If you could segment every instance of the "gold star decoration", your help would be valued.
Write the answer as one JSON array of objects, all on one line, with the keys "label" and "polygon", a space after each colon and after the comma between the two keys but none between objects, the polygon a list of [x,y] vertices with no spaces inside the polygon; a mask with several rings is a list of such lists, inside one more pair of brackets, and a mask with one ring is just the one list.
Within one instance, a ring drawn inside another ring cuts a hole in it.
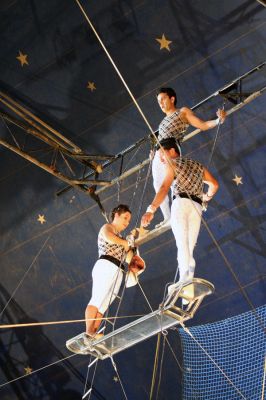
[{"label": "gold star decoration", "polygon": [[87,89],[91,90],[92,93],[95,89],[96,91],[96,87],[94,82],[90,82],[89,80],[87,87]]},{"label": "gold star decoration", "polygon": [[32,373],[32,368],[28,367],[25,367],[24,370],[26,375],[28,375]]},{"label": "gold star decoration", "polygon": [[232,180],[236,183],[237,186],[241,184],[243,184],[242,179],[242,177],[238,177],[236,174],[235,176]]},{"label": "gold star decoration", "polygon": [[37,220],[42,224],[46,222],[45,216],[44,215],[40,215],[39,213],[38,218]]},{"label": "gold star decoration", "polygon": [[29,65],[28,61],[27,60],[27,55],[22,53],[19,49],[19,56],[16,57],[16,60],[17,58],[20,62],[22,67],[25,65],[23,64]]},{"label": "gold star decoration", "polygon": [[156,38],[156,41],[160,43],[160,50],[164,49],[168,49],[166,50],[170,51],[169,45],[173,42],[168,40],[167,40],[164,34],[163,33],[162,38]]}]

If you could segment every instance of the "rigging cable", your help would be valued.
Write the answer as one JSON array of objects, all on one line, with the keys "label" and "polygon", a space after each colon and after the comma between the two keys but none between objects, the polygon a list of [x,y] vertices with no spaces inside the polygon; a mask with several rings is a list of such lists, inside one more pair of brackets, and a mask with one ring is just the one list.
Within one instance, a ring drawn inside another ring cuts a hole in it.
[{"label": "rigging cable", "polygon": [[48,236],[44,242],[28,268],[19,282],[16,288],[15,288],[6,304],[0,314],[0,318],[1,318],[5,310],[8,306],[11,301],[15,295],[17,291],[22,284],[26,277],[37,260],[39,256],[43,250],[47,243],[51,237],[52,233]]},{"label": "rigging cable", "polygon": [[[216,145],[218,139],[218,135],[220,130],[221,125],[220,118],[219,120],[216,131],[215,136],[212,147],[210,157],[207,165],[207,169],[209,169],[212,159]],[[224,110],[225,106],[225,100],[223,101],[222,110]]]}]

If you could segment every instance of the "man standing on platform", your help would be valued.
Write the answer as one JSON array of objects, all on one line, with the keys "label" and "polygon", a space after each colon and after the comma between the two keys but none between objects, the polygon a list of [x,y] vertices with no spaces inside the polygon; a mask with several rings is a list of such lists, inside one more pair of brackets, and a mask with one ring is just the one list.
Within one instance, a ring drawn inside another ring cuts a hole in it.
[{"label": "man standing on platform", "polygon": [[[182,141],[186,131],[190,125],[203,131],[211,129],[224,122],[226,115],[225,111],[219,109],[217,112],[217,119],[206,121],[204,121],[197,117],[190,108],[186,107],[177,108],[176,104],[177,100],[175,91],[171,88],[161,88],[157,93],[157,97],[158,103],[165,116],[159,126],[158,137],[159,142],[163,139],[174,138],[179,146]],[[160,159],[159,152],[156,151],[152,164],[153,184],[156,193],[159,189],[164,179],[165,173],[164,165]],[[168,194],[160,205],[164,220],[158,225],[156,227],[170,222],[170,208]]]},{"label": "man standing on platform", "polygon": [[[169,190],[171,186],[173,196],[173,200],[171,208],[171,216],[170,221],[172,230],[175,237],[177,248],[177,255],[179,274],[179,283],[183,284],[194,277],[195,263],[193,256],[193,252],[198,236],[201,222],[202,206],[202,202],[209,202],[213,197],[217,191],[219,186],[217,181],[203,165],[196,161],[186,158],[180,156],[179,149],[174,138],[162,139],[158,148],[161,161],[165,167],[165,176],[163,181],[151,204],[148,207],[146,212],[142,217],[141,224],[145,227],[149,225],[153,218],[156,211],[160,206],[168,194]],[[206,193],[203,192],[205,183],[208,187]]]}]

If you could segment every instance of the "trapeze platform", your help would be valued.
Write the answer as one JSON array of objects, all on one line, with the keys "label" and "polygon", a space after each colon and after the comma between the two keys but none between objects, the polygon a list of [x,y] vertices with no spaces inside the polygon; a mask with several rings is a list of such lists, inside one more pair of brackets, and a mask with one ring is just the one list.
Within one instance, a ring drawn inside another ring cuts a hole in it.
[{"label": "trapeze platform", "polygon": [[163,233],[171,229],[171,228],[170,224],[166,224],[156,228],[152,229],[151,231],[141,228],[139,237],[135,240],[135,245],[138,246],[139,246],[159,236]]},{"label": "trapeze platform", "polygon": [[[72,353],[87,355],[91,355],[99,359],[103,360],[114,355],[163,331],[173,327],[176,325],[193,318],[203,299],[214,292],[214,285],[206,280],[198,278],[195,278],[188,283],[181,285],[179,284],[171,285],[169,293],[164,302],[160,305],[159,309],[132,322],[124,326],[117,329],[97,340],[88,339],[86,333],[82,333],[70,339],[66,342],[66,346]],[[177,301],[183,299],[188,303],[185,310],[176,305]]]}]

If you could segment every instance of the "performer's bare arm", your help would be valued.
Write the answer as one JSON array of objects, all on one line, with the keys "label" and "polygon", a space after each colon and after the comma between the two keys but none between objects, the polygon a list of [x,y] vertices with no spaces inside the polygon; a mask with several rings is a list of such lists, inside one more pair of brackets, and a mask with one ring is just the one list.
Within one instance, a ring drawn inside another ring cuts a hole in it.
[{"label": "performer's bare arm", "polygon": [[147,210],[151,209],[145,213],[142,217],[141,221],[141,225],[145,227],[146,226],[150,223],[154,216],[154,214],[156,210],[160,205],[161,204],[168,193],[175,176],[174,173],[174,169],[172,165],[167,164],[165,167],[166,169],[165,178],[159,190],[156,194],[152,202],[148,208]]},{"label": "performer's bare arm", "polygon": [[113,228],[110,224],[106,224],[101,228],[101,232],[104,238],[109,242],[120,245],[124,246],[125,250],[127,251],[129,250],[129,246],[127,240],[121,238],[116,235]]},{"label": "performer's bare arm", "polygon": [[196,128],[198,128],[204,131],[207,130],[211,129],[217,126],[219,121],[220,119],[220,123],[223,123],[226,117],[226,113],[223,109],[218,109],[217,114],[216,112],[218,118],[214,120],[203,121],[195,115],[191,109],[187,107],[183,107],[180,111],[180,116],[182,120],[184,122],[189,124]]},{"label": "performer's bare arm", "polygon": [[210,201],[219,189],[219,184],[218,182],[209,171],[205,168],[204,167],[203,176],[203,181],[208,187],[208,188],[207,192],[203,194],[203,201],[206,202]]}]

